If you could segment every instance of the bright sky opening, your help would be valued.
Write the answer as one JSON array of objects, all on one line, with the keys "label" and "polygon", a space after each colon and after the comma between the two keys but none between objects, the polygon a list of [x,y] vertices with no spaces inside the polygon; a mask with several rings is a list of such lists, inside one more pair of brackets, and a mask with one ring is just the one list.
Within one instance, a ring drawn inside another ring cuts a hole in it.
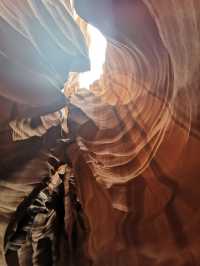
[{"label": "bright sky opening", "polygon": [[89,87],[94,81],[99,79],[102,73],[103,65],[105,61],[105,56],[107,44],[106,40],[99,30],[90,25],[89,24],[88,32],[89,30],[91,40],[91,44],[89,52],[91,63],[91,71],[90,71],[80,74],[80,87],[85,88],[89,88]]}]

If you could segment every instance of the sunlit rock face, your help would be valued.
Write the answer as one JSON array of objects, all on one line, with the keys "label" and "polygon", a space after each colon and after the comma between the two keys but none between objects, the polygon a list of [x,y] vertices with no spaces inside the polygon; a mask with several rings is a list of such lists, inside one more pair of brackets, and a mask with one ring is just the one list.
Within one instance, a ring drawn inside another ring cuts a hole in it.
[{"label": "sunlit rock face", "polygon": [[[86,249],[95,266],[106,265],[112,266],[155,265],[159,266],[192,264],[200,262],[198,232],[200,231],[199,222],[200,217],[198,204],[199,198],[198,178],[199,174],[199,122],[198,118],[199,92],[199,69],[200,5],[199,1],[152,1],[144,0],[145,10],[151,23],[144,23],[145,29],[138,26],[137,38],[126,44],[117,42],[108,43],[107,54],[103,71],[103,77],[91,87],[90,91],[80,90],[78,95],[73,96],[71,100],[92,119],[96,126],[89,126],[81,128],[78,143],[87,165],[81,164],[82,168],[76,164],[78,177],[80,181],[80,192],[89,227],[89,237],[86,244]],[[150,34],[144,36],[146,30]]]},{"label": "sunlit rock face", "polygon": [[[74,129],[76,140],[66,155],[76,177],[78,198],[82,208],[76,218],[76,230],[73,236],[74,250],[74,265],[95,266],[167,266],[199,265],[200,257],[200,243],[199,239],[200,225],[199,203],[200,199],[199,186],[200,145],[199,122],[195,107],[199,104],[198,88],[200,84],[198,72],[199,68],[200,4],[198,0],[163,1],[149,0],[144,0],[141,11],[144,16],[140,21],[145,28],[141,27],[139,23],[131,25],[125,34],[123,39],[117,40],[109,39],[105,61],[101,77],[87,89],[78,87],[75,95],[71,95],[70,102],[86,114],[88,119],[86,123],[74,126],[73,111],[69,115],[69,128]],[[134,38],[130,38],[129,32],[134,27]],[[125,1],[133,8],[132,4],[141,1]],[[130,22],[136,17],[127,17]],[[115,1],[119,4],[124,1]],[[126,25],[126,17],[123,21]],[[103,1],[99,5],[107,2]],[[80,218],[82,223],[78,223]]]}]

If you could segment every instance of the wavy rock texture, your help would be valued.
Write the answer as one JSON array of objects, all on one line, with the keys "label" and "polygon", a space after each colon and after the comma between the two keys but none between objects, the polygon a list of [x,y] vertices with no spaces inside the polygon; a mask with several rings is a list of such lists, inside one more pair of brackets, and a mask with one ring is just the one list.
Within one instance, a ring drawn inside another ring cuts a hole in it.
[{"label": "wavy rock texture", "polygon": [[[76,128],[77,144],[68,150],[68,156],[75,172],[79,198],[84,212],[84,226],[87,237],[80,238],[79,229],[74,237],[78,239],[77,251],[74,261],[74,265],[105,266],[171,266],[199,265],[200,259],[200,242],[199,238],[200,224],[199,199],[200,201],[199,185],[200,145],[198,103],[199,105],[199,62],[200,4],[199,0],[184,0],[170,1],[144,0],[148,17],[146,25],[148,34],[143,38],[124,44],[112,40],[108,46],[106,62],[104,68],[104,73],[99,81],[92,85],[89,91],[77,88],[73,89],[67,84],[66,90],[77,92],[70,97],[71,102],[78,107],[89,117],[90,121]],[[69,123],[69,128],[72,132],[72,123],[75,109],[70,112]]]},{"label": "wavy rock texture", "polygon": [[148,33],[143,39],[139,39],[125,44],[113,41],[108,44],[107,55],[103,74],[100,80],[91,86],[89,91],[77,89],[76,93],[71,96],[71,102],[85,112],[94,124],[82,126],[79,132],[77,139],[81,155],[74,163],[79,184],[80,196],[88,222],[89,234],[85,247],[86,253],[92,261],[91,265],[118,266],[130,266],[134,265],[151,266],[169,266],[198,265],[200,261],[199,221],[200,217],[199,204],[199,169],[200,161],[199,150],[200,146],[199,137],[199,87],[200,39],[200,0],[155,1],[143,0],[150,17],[146,25]]}]

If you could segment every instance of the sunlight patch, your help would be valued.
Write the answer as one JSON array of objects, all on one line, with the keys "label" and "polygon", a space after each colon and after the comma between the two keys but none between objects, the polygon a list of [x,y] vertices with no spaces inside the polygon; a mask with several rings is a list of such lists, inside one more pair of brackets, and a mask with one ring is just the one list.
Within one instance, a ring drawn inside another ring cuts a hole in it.
[{"label": "sunlight patch", "polygon": [[79,80],[80,82],[80,87],[85,88],[89,88],[90,85],[95,81],[99,79],[102,73],[103,67],[103,65],[105,61],[105,56],[107,44],[106,40],[99,30],[90,25],[89,24],[88,29],[90,35],[91,43],[90,45],[89,54],[91,62],[91,71],[90,71],[80,74]]}]

